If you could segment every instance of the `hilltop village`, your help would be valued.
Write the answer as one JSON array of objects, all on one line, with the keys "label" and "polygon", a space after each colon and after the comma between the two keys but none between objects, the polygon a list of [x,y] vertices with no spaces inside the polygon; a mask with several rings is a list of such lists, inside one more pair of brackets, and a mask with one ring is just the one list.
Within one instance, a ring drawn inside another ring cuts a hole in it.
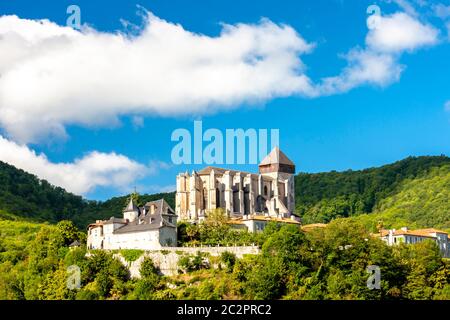
[{"label": "hilltop village", "polygon": [[88,236],[87,243],[88,249],[133,249],[152,250],[164,247],[177,246],[177,224],[178,220],[193,223],[201,223],[212,210],[219,209],[229,218],[228,223],[234,228],[251,232],[262,231],[267,224],[272,221],[279,223],[295,224],[300,225],[300,220],[293,212],[295,207],[294,184],[295,164],[276,146],[263,160],[259,165],[259,173],[252,173],[213,167],[207,167],[197,172],[179,174],[176,179],[176,205],[175,210],[163,199],[147,203],[139,208],[131,197],[120,218],[112,217],[108,220],[98,220],[88,226]]},{"label": "hilltop village", "polygon": [[[193,224],[202,223],[213,210],[220,209],[227,218],[227,223],[233,228],[254,233],[262,231],[269,222],[284,224],[293,224],[301,226],[300,218],[294,214],[295,202],[294,184],[295,164],[276,146],[260,163],[258,173],[251,173],[209,166],[199,171],[181,173],[176,176],[176,187],[175,210],[164,199],[148,202],[138,208],[131,196],[120,218],[114,216],[107,220],[100,220],[88,225],[87,249],[103,249],[107,250],[126,249],[155,250],[177,246],[177,222],[181,221]],[[389,245],[417,243],[427,239],[437,241],[443,257],[450,257],[450,241],[447,233],[433,228],[412,230],[405,227],[399,230],[382,230],[373,236],[378,237]],[[324,223],[302,226],[303,230],[318,227],[325,227]]]}]

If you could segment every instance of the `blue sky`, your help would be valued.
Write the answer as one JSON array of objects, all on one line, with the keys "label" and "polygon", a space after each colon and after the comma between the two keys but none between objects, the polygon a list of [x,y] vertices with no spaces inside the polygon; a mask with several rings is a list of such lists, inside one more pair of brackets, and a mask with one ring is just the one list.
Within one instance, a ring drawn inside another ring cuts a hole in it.
[{"label": "blue sky", "polygon": [[[263,16],[278,25],[284,24],[290,26],[308,43],[314,43],[314,49],[300,56],[307,75],[316,84],[323,78],[339,75],[348,63],[344,56],[353,48],[364,49],[367,30],[367,6],[376,3],[384,16],[405,12],[420,23],[434,28],[438,33],[435,40],[428,45],[419,45],[395,53],[396,65],[401,65],[403,69],[398,79],[381,84],[362,82],[347,90],[314,96],[300,93],[281,94],[255,102],[244,99],[224,108],[212,108],[213,112],[184,112],[160,115],[156,112],[131,113],[117,112],[118,122],[86,124],[75,121],[64,123],[65,138],[50,134],[37,141],[20,139],[7,125],[0,124],[1,135],[8,141],[46,155],[47,161],[57,164],[70,163],[94,151],[107,154],[114,152],[151,168],[151,172],[142,177],[123,180],[126,184],[102,182],[83,193],[88,199],[103,199],[131,192],[135,185],[141,193],[173,190],[177,173],[202,167],[171,164],[171,151],[175,143],[170,140],[171,132],[177,128],[193,129],[193,120],[202,120],[204,129],[217,128],[223,131],[228,128],[280,128],[280,147],[296,164],[297,172],[317,172],[334,170],[359,169],[386,164],[410,156],[450,154],[450,114],[445,107],[450,98],[450,50],[447,29],[449,18],[447,10],[448,2],[441,2],[441,14],[437,14],[437,1],[420,6],[411,1],[411,6],[415,8],[414,14],[395,2],[351,0],[329,1],[142,1],[47,1],[1,1],[0,15],[16,15],[21,19],[46,19],[64,26],[67,18],[66,9],[69,4],[77,4],[81,9],[81,20],[99,32],[112,33],[124,30],[121,18],[140,26],[143,22],[135,4],[140,5],[167,22],[179,24],[186,30],[211,37],[219,37],[223,23],[232,25],[241,24],[256,25]],[[232,166],[250,171],[258,170],[254,165]],[[132,121],[133,115],[143,119],[143,125],[137,126]],[[32,123],[40,126],[39,119]],[[2,100],[0,83],[0,105]],[[183,55],[183,47],[178,54]]]}]

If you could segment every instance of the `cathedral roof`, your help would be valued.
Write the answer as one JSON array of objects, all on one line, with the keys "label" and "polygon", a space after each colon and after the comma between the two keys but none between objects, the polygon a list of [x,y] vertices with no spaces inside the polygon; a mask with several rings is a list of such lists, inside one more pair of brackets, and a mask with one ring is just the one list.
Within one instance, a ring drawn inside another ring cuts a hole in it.
[{"label": "cathedral roof", "polygon": [[228,171],[233,174],[240,172],[240,173],[245,174],[257,175],[258,174],[242,171],[234,170],[216,167],[210,166],[204,168],[198,172],[199,175],[203,175],[210,174],[213,169],[216,175],[222,175],[227,171]]},{"label": "cathedral roof", "polygon": [[264,165],[277,164],[281,164],[295,166],[295,164],[278,148],[280,147],[276,147],[261,161],[260,166]]}]

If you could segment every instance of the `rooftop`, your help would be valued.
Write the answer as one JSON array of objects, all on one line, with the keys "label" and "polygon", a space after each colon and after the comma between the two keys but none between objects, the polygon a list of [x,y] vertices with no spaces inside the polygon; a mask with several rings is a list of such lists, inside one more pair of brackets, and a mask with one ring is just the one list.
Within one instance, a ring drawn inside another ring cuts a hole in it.
[{"label": "rooftop", "polygon": [[260,166],[274,164],[280,164],[292,166],[296,166],[295,165],[279,148],[280,147],[276,147],[261,161]]},{"label": "rooftop", "polygon": [[[444,231],[432,228],[427,228],[423,229],[419,229],[413,230],[403,229],[393,230],[393,234],[394,236],[407,235],[425,237],[435,237],[434,233],[435,234],[440,233],[438,234],[443,234],[448,235],[448,233]],[[384,237],[389,235],[389,230],[382,229],[380,233],[376,234],[379,236]]]}]

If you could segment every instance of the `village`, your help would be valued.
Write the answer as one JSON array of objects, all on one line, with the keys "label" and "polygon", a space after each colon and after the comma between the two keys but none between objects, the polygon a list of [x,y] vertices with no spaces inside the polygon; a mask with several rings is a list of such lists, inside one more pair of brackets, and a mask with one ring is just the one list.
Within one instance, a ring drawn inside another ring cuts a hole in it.
[{"label": "village", "polygon": [[[180,173],[176,178],[175,210],[164,199],[148,202],[139,208],[131,196],[120,218],[112,216],[109,220],[98,220],[88,226],[87,248],[109,250],[134,249],[156,252],[161,251],[194,253],[198,251],[217,256],[225,252],[231,252],[241,257],[245,254],[259,254],[259,249],[253,244],[242,246],[205,246],[186,248],[178,246],[177,225],[180,221],[196,225],[200,224],[207,218],[209,213],[217,210],[226,216],[227,222],[233,229],[255,233],[262,232],[268,223],[297,225],[306,231],[316,228],[324,228],[326,224],[302,225],[301,220],[294,212],[295,205],[294,184],[295,164],[276,146],[259,164],[259,173],[249,173],[209,166],[199,171]],[[431,238],[438,244],[443,257],[450,257],[448,233],[433,228],[413,230],[404,227],[398,230],[381,230],[373,237],[378,237],[389,245],[416,243]],[[166,264],[175,265],[159,255],[156,259]],[[174,267],[166,267],[173,271]]]}]

